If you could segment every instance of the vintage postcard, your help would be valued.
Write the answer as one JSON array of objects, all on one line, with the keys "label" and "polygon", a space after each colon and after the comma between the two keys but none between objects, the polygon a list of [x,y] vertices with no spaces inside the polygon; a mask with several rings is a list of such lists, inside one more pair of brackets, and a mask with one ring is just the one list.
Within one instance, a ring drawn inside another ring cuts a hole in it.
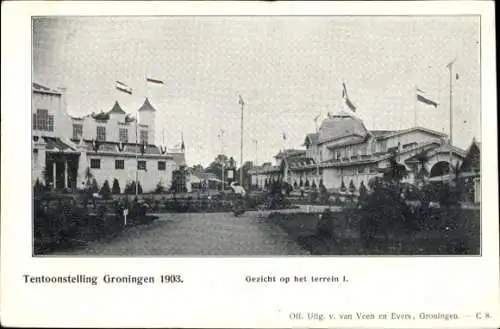
[{"label": "vintage postcard", "polygon": [[494,5],[490,2],[411,2],[28,2],[4,4],[2,19],[2,260],[1,282],[2,324],[14,326],[90,327],[413,328],[494,328],[500,326],[498,197]]}]

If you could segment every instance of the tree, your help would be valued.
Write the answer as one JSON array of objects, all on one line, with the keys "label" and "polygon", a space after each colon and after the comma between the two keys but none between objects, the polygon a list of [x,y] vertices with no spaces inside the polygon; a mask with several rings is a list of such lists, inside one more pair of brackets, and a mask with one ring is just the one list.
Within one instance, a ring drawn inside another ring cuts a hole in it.
[{"label": "tree", "polygon": [[163,193],[164,189],[164,187],[161,180],[157,183],[155,190],[155,193],[159,194]]},{"label": "tree", "polygon": [[295,179],[293,185],[295,189],[298,187],[297,181]]},{"label": "tree", "polygon": [[240,182],[242,186],[247,187],[249,187],[251,184],[251,177],[248,173],[249,170],[253,167],[253,163],[250,161],[248,161],[244,163],[243,167],[239,168],[237,177],[235,177],[235,180],[239,182],[240,177],[239,173],[242,169],[243,173],[243,181],[242,183]]},{"label": "tree", "polygon": [[236,168],[236,162],[233,157],[230,157],[228,161],[228,166],[229,168],[234,169]]},{"label": "tree", "polygon": [[227,177],[226,173],[228,169],[233,167],[230,167],[230,162],[227,156],[222,154],[218,154],[215,158],[209,165],[206,169],[205,172],[207,172],[215,174],[218,179],[222,179],[222,167],[224,164],[225,177]]},{"label": "tree", "polygon": [[120,194],[121,192],[121,191],[118,179],[115,178],[113,182],[112,189],[112,194]]},{"label": "tree", "polygon": [[305,186],[307,189],[310,185],[309,181],[306,177]]},{"label": "tree", "polygon": [[85,172],[86,185],[89,187],[91,186],[92,182],[92,180],[94,177],[91,171],[90,167],[87,167],[86,171]]},{"label": "tree", "polygon": [[34,194],[42,193],[45,189],[45,186],[41,183],[39,179],[37,178],[35,183],[34,186]]},{"label": "tree", "polygon": [[302,187],[304,186],[304,182],[301,176],[299,183],[299,186]]},{"label": "tree", "polygon": [[204,171],[204,169],[202,165],[200,164],[198,164],[191,167],[191,172],[195,173],[199,173]]},{"label": "tree", "polygon": [[104,199],[110,199],[111,197],[111,191],[108,180],[104,180],[106,181],[103,184],[103,185],[100,190],[100,194],[103,198]]},{"label": "tree", "polygon": [[426,167],[426,165],[429,159],[428,160],[427,154],[423,153],[419,153],[421,154],[417,155],[417,159],[418,163],[417,162],[416,179],[420,181],[421,181],[422,184],[425,183],[425,178],[429,176],[429,173]]},{"label": "tree", "polygon": [[389,160],[389,168],[387,168],[384,172],[384,179],[398,183],[406,176],[406,168],[405,166],[398,163],[396,159],[396,155],[394,153]]},{"label": "tree", "polygon": [[99,187],[96,179],[94,177],[92,180],[91,188],[91,192],[94,193],[98,193],[99,191]]},{"label": "tree", "polygon": [[342,192],[346,191],[346,187],[344,181],[342,180],[341,184],[340,191],[344,191]]},{"label": "tree", "polygon": [[367,192],[366,186],[365,186],[363,181],[361,181],[359,188],[359,192],[360,196],[365,196]]},{"label": "tree", "polygon": [[125,194],[135,194],[136,189],[136,185],[135,181],[131,181],[126,185],[125,190],[124,189]]},{"label": "tree", "polygon": [[319,184],[320,187],[324,187],[324,184],[323,179],[320,179]]},{"label": "tree", "polygon": [[313,180],[311,187],[314,189],[318,188],[317,187],[315,180]]},{"label": "tree", "polygon": [[45,183],[45,186],[48,187],[52,179],[52,175],[50,171],[49,171],[47,167],[44,167],[43,171],[42,172],[42,176]]},{"label": "tree", "polygon": [[349,185],[349,190],[352,194],[353,193],[356,191],[356,188],[352,179],[351,178]]},{"label": "tree", "polygon": [[143,190],[140,182],[138,182],[138,194],[143,194]]}]

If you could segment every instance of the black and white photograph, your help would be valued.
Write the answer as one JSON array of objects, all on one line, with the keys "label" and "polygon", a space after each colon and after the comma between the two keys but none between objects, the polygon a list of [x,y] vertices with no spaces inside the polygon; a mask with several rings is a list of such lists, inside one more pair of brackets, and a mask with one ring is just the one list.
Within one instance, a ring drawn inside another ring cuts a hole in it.
[{"label": "black and white photograph", "polygon": [[480,15],[373,16],[41,16],[32,18],[32,69],[31,108],[32,116],[33,256],[270,256],[481,255],[481,60]]},{"label": "black and white photograph", "polygon": [[270,328],[495,328],[500,325],[497,109],[495,26],[494,2],[484,1],[168,1],[12,1],[2,3],[2,107],[0,307],[2,324],[7,327]]}]

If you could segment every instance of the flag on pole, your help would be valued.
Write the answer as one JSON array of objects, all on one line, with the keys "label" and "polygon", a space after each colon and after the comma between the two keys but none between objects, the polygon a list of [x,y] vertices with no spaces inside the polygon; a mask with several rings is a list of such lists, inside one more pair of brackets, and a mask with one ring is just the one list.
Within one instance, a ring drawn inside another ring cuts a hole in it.
[{"label": "flag on pole", "polygon": [[286,133],[283,133],[282,135],[284,140],[288,139],[287,138]]},{"label": "flag on pole", "polygon": [[185,146],[183,138],[183,134],[181,131],[181,150],[183,151],[185,150]]},{"label": "flag on pole", "polygon": [[148,77],[147,79],[146,77],[146,81],[149,83],[157,85],[163,85],[164,83],[165,82],[161,80]]},{"label": "flag on pole", "polygon": [[356,108],[349,98],[347,92],[346,87],[344,81],[342,84],[342,96],[344,100],[344,101],[351,111],[356,112]]},{"label": "flag on pole", "polygon": [[239,103],[238,101],[239,105],[244,105],[245,104],[240,94],[239,97]]},{"label": "flag on pole", "polygon": [[430,97],[426,96],[424,91],[418,88],[416,88],[416,93],[417,101],[419,101],[428,105],[431,105],[437,108],[438,104],[437,102],[433,101]]},{"label": "flag on pole", "polygon": [[131,88],[124,83],[119,81],[115,81],[115,88],[120,91],[121,91],[130,95],[132,95],[132,88]]}]

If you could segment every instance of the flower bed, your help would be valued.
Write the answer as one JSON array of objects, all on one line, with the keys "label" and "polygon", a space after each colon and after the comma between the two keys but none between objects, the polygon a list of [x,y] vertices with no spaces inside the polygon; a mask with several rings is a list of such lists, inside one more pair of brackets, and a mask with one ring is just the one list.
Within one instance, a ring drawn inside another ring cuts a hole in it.
[{"label": "flower bed", "polygon": [[[82,205],[70,200],[55,199],[36,199],[33,226],[34,254],[43,254],[58,249],[63,249],[85,244],[90,241],[113,237],[124,229],[125,225],[122,209],[118,203],[98,201],[96,203],[96,207]],[[134,207],[131,207],[128,218],[127,226],[139,225],[148,223],[156,218],[146,215],[144,209],[139,204]]]},{"label": "flower bed", "polygon": [[372,232],[370,239],[366,240],[366,228],[362,226],[366,219],[364,213],[357,209],[345,209],[341,211],[326,211],[321,214],[305,213],[289,213],[283,214],[273,213],[269,216],[269,220],[279,226],[303,247],[313,254],[352,255],[383,255],[387,254],[404,255],[415,255],[460,254],[477,255],[480,251],[480,215],[478,210],[453,208],[451,209],[440,209],[418,214],[419,224],[411,226],[405,231],[396,230],[387,232],[379,231]]}]

